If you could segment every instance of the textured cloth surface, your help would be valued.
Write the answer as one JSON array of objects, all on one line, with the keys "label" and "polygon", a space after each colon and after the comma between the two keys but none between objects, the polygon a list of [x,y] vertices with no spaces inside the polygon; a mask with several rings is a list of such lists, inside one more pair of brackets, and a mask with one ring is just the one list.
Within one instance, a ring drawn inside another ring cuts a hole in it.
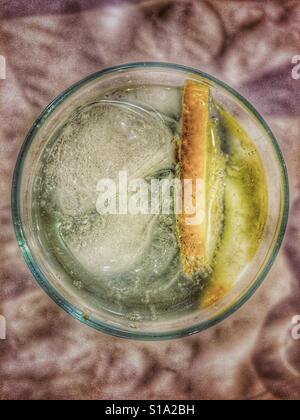
[{"label": "textured cloth surface", "polygon": [[[0,83],[0,311],[7,318],[7,341],[0,341],[0,399],[126,399],[130,398],[203,399],[300,399],[300,341],[293,341],[290,334],[292,317],[300,313],[300,229],[298,225],[300,214],[300,82],[292,79],[292,57],[300,53],[300,1],[274,1],[168,0],[164,1],[52,0],[0,0],[0,54],[7,58],[7,79]],[[288,232],[280,254],[265,282],[252,299],[236,314],[217,326],[201,334],[175,341],[159,343],[128,342],[100,334],[82,325],[64,313],[38,288],[21,257],[14,237],[10,213],[10,184],[17,155],[26,133],[43,108],[58,94],[74,82],[105,67],[126,62],[143,60],[170,61],[193,66],[216,75],[237,88],[252,101],[274,130],[286,158],[291,179],[292,209]]]}]

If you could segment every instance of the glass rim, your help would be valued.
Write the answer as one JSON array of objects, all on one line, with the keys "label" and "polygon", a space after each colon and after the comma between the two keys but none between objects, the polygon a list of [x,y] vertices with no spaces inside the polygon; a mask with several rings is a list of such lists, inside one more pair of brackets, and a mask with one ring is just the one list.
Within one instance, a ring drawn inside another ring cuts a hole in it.
[{"label": "glass rim", "polygon": [[[250,299],[266,278],[280,250],[285,234],[288,222],[290,203],[290,193],[287,167],[282,152],[274,134],[265,120],[250,102],[236,90],[217,78],[194,68],[172,63],[149,61],[151,62],[136,62],[110,67],[94,73],[74,84],[57,96],[43,111],[34,123],[25,138],[18,156],[13,176],[11,197],[12,217],[16,238],[24,259],[33,276],[39,285],[53,301],[70,315],[81,322],[99,331],[117,337],[129,339],[149,341],[174,339],[192,335],[205,330],[223,321],[237,311]],[[20,208],[20,188],[24,164],[28,152],[37,132],[44,123],[58,107],[64,101],[87,84],[103,76],[115,73],[143,69],[172,70],[197,76],[207,80],[222,88],[228,92],[246,107],[246,108],[256,119],[265,131],[273,147],[280,169],[283,195],[281,206],[281,213],[279,217],[277,230],[273,240],[271,251],[255,281],[237,301],[231,304],[225,310],[208,320],[203,321],[191,326],[172,331],[160,332],[151,332],[127,330],[109,325],[102,321],[94,320],[83,315],[81,311],[59,294],[46,277],[39,267],[33,254],[27,244],[23,229]]]}]

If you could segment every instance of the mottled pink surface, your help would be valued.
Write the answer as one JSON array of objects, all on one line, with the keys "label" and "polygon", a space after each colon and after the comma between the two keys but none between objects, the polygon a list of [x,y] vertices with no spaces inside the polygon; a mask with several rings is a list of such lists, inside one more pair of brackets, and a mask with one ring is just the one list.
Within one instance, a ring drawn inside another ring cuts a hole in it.
[{"label": "mottled pink surface", "polygon": [[[0,83],[0,311],[7,319],[7,341],[0,341],[0,399],[100,399],[159,398],[230,399],[300,399],[300,342],[290,339],[291,318],[300,312],[300,232],[298,224],[300,213],[300,82],[291,78],[291,57],[300,53],[300,1],[241,1],[201,0],[132,1],[0,0],[0,53],[7,58],[7,80]],[[243,92],[266,118],[275,132],[286,158],[291,179],[292,209],[288,233],[282,250],[268,278],[253,298],[236,314],[221,324],[201,334],[180,340],[160,343],[141,343],[124,341],[100,334],[82,325],[64,313],[38,288],[21,257],[13,234],[10,212],[10,186],[14,164],[25,135],[34,120],[51,99],[74,82],[102,68],[125,61],[156,60],[171,61],[193,66],[218,76]]]}]

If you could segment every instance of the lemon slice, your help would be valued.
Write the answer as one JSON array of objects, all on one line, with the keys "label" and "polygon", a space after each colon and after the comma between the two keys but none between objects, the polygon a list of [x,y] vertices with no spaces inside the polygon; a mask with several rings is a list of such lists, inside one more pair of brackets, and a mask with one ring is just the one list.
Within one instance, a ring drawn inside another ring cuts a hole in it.
[{"label": "lemon slice", "polygon": [[232,288],[237,278],[254,258],[261,243],[267,222],[268,206],[268,195],[267,182],[262,162],[257,150],[252,141],[236,119],[223,109],[219,109],[219,120],[222,127],[228,155],[224,196],[224,223],[220,246],[215,256],[212,278],[201,299],[201,307],[206,308],[217,304]]},{"label": "lemon slice", "polygon": [[[199,82],[191,81],[187,81],[184,88],[183,100],[182,123],[182,136],[179,149],[180,175],[183,188],[183,197],[182,214],[178,215],[177,223],[182,269],[185,274],[190,275],[202,269],[205,263],[206,249],[206,228],[207,224],[206,215],[207,200],[206,193],[206,179],[208,139],[209,109],[210,90],[208,86]],[[188,190],[187,183],[193,188]],[[188,198],[188,191],[192,192]]]}]

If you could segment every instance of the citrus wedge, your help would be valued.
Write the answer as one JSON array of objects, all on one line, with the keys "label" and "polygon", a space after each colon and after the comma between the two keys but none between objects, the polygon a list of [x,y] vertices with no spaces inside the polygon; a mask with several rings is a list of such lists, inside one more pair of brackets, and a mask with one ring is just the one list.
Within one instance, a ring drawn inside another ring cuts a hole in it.
[{"label": "citrus wedge", "polygon": [[[182,214],[178,215],[177,225],[182,267],[184,273],[190,275],[202,269],[205,261],[206,249],[206,209],[207,205],[206,188],[207,151],[208,147],[209,103],[210,94],[210,90],[208,86],[199,82],[191,81],[187,81],[184,88],[183,100],[182,123],[182,135],[179,150],[180,176],[183,188],[183,197]],[[187,188],[188,182],[191,187],[192,184],[192,190]]]}]

